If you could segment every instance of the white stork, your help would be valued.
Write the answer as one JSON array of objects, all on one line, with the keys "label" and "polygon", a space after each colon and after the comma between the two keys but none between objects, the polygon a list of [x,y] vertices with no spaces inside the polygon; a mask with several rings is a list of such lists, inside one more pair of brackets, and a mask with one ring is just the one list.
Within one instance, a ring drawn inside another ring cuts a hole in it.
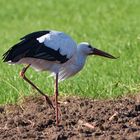
[{"label": "white stork", "polygon": [[26,70],[30,67],[32,67],[36,70],[41,71],[48,71],[52,72],[55,77],[55,104],[56,120],[56,124],[57,126],[59,122],[58,113],[59,113],[58,108],[58,81],[60,81],[68,78],[74,75],[82,69],[85,63],[87,56],[92,55],[98,55],[113,59],[115,59],[115,57],[107,53],[93,47],[88,43],[87,42],[83,42],[77,45],[77,43],[68,35],[64,33],[59,31],[50,30],[47,30],[43,31],[39,31],[31,33],[27,35],[26,35],[20,39],[21,41],[10,48],[7,52],[3,54],[3,61],[6,62],[13,64],[26,64],[26,66],[21,70],[20,75],[24,80],[30,84],[41,94],[45,97],[47,102],[48,102],[49,106],[54,108],[53,104],[47,95],[45,94],[28,79],[25,75]]}]

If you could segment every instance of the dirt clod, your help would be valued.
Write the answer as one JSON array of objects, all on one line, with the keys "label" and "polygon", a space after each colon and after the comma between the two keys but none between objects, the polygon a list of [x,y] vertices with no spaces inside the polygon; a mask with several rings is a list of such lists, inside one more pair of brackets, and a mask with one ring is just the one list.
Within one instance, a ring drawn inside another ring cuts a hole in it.
[{"label": "dirt clod", "polygon": [[135,105],[135,111],[140,111],[140,104],[136,104],[138,105]]},{"label": "dirt clod", "polygon": [[140,139],[140,105],[136,103],[135,98],[126,98],[115,100],[107,100],[105,101],[101,100],[97,100],[74,98],[68,98],[64,100],[60,101],[62,116],[59,126],[55,126],[55,114],[54,110],[48,107],[43,99],[39,97],[35,98],[31,97],[25,100],[20,106],[16,105],[8,105],[0,107],[0,139],[7,140],[23,139],[38,140],[74,140],[72,139],[91,140],[89,139],[99,140],[130,139],[136,140]]},{"label": "dirt clod", "polygon": [[4,107],[0,107],[0,113],[3,113],[4,111]]}]

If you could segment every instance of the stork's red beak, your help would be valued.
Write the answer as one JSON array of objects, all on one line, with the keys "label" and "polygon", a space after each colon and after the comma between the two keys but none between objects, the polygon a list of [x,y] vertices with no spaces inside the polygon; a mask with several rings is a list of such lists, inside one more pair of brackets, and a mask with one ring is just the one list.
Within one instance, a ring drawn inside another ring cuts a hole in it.
[{"label": "stork's red beak", "polygon": [[97,55],[105,57],[112,59],[117,59],[117,58],[108,53],[105,52],[95,48],[93,48],[93,52],[89,55]]}]

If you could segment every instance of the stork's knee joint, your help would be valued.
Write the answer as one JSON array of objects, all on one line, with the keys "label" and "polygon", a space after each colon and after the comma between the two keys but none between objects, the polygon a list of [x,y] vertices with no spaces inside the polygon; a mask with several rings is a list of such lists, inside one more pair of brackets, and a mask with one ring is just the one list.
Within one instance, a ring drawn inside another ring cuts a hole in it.
[{"label": "stork's knee joint", "polygon": [[21,72],[20,70],[19,76],[20,74],[20,77],[24,78],[25,77],[25,73],[26,69],[24,67]]},{"label": "stork's knee joint", "polygon": [[19,74],[20,76],[20,77],[24,78],[25,77],[25,73],[28,68],[29,68],[30,64],[28,65],[22,69],[22,72],[21,70]]},{"label": "stork's knee joint", "polygon": [[25,75],[23,71],[20,71],[19,75],[21,75],[19,76],[23,78]]}]

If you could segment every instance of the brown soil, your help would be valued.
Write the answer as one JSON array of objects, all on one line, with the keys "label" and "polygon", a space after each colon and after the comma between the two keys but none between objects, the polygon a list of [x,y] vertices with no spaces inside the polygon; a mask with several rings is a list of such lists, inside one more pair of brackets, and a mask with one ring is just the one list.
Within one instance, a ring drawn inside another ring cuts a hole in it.
[{"label": "brown soil", "polygon": [[20,140],[24,139],[33,140],[73,140],[77,139],[84,140],[88,140],[92,139],[96,140],[112,140],[116,139],[127,140],[140,140],[140,104],[137,104],[134,98],[126,98],[115,100],[109,100],[105,101],[101,100],[95,100],[75,98],[68,98],[64,100],[61,100],[60,104],[61,108],[62,116],[62,120],[57,128],[55,122],[55,115],[54,111],[47,106],[43,98],[37,97],[31,97],[24,100],[25,101],[19,105],[9,105],[0,107],[0,140]]}]

